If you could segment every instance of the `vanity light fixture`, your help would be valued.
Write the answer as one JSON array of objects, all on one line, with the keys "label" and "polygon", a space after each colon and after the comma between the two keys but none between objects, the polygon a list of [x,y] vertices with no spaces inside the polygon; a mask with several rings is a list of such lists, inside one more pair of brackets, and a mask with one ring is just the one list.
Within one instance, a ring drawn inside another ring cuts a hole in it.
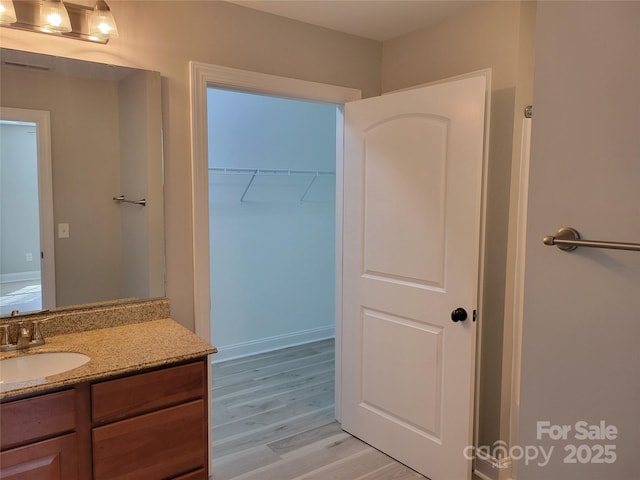
[{"label": "vanity light fixture", "polygon": [[62,0],[43,0],[40,9],[40,27],[43,32],[48,33],[66,33],[72,31],[71,23],[68,12],[63,3]]},{"label": "vanity light fixture", "polygon": [[0,0],[0,24],[11,24],[16,23],[17,19],[14,5],[12,0]]},{"label": "vanity light fixture", "polygon": [[90,16],[89,35],[98,39],[109,39],[118,37],[118,30],[114,19],[107,4],[104,0],[97,0],[93,11]]},{"label": "vanity light fixture", "polygon": [[97,0],[94,7],[70,3],[62,0],[20,0],[16,2],[9,0],[0,0],[0,26],[10,28],[50,34],[56,34],[65,37],[105,44],[111,39],[118,37],[118,31],[115,21],[108,5],[104,0]]}]

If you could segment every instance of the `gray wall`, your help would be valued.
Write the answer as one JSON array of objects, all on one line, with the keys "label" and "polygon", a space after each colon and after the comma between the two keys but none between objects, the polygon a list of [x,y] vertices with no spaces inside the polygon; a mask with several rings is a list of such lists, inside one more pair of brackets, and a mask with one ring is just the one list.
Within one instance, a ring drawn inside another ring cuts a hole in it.
[{"label": "gray wall", "polygon": [[[54,241],[56,268],[56,305],[65,305],[117,298],[121,298],[121,264],[120,211],[111,199],[119,189],[120,177],[120,147],[118,126],[118,91],[116,82],[70,77],[55,74],[35,72],[2,66],[2,106],[50,111],[51,124],[51,152],[54,212],[54,225],[67,222],[70,226],[70,238],[58,238],[56,231]],[[86,112],[101,112],[87,120]]]},{"label": "gray wall", "polygon": [[[539,2],[537,19],[535,80],[525,285],[519,444],[556,448],[549,466],[519,464],[519,480],[560,479],[567,480],[640,479],[638,407],[640,403],[640,385],[638,343],[640,336],[640,257],[639,253],[580,248],[570,254],[542,244],[543,235],[551,235],[561,226],[573,226],[587,239],[640,242],[640,2]],[[566,445],[613,445],[617,458],[614,463],[564,463]],[[579,421],[600,425],[600,421],[618,428],[617,438],[591,441],[576,439],[575,423]],[[551,441],[547,435],[538,438],[536,427],[540,420],[571,427],[566,440]]]},{"label": "gray wall", "polygon": [[[52,169],[56,290],[56,306],[63,306],[129,297],[145,298],[165,295],[164,266],[163,200],[160,104],[161,87],[158,72],[137,72],[120,81],[102,80],[49,72],[45,73],[7,66],[2,67],[1,97],[3,106],[49,111],[51,121],[51,164]],[[122,193],[129,198],[146,198],[150,201],[145,208],[117,204],[112,198]],[[33,252],[33,270],[39,270],[39,237],[37,243],[20,253],[10,254],[9,258],[25,260],[25,252]],[[21,201],[12,211],[37,221],[37,217],[28,214],[28,202]],[[58,223],[69,223],[69,238],[57,238]],[[3,194],[18,197],[3,186]],[[3,162],[12,158],[3,152]],[[3,214],[3,228],[8,217]],[[128,243],[124,250],[124,234]],[[31,177],[37,182],[37,173]],[[9,205],[3,201],[3,208]]]},{"label": "gray wall", "polygon": [[159,100],[161,96],[161,80],[157,72],[137,71],[122,79],[118,85],[120,150],[120,190],[116,193],[123,194],[130,200],[147,199],[146,207],[124,204],[120,205],[122,245],[121,267],[122,297],[151,298],[165,295],[164,271],[165,261],[163,220],[164,210],[163,182],[161,106]]},{"label": "gray wall", "polygon": [[2,29],[0,33],[4,47],[159,71],[163,77],[163,129],[165,169],[165,224],[167,259],[167,294],[171,301],[173,317],[188,328],[194,329],[194,319],[192,194],[190,152],[191,141],[190,130],[189,60],[362,89],[364,97],[380,94],[381,60],[381,43],[375,42],[244,8],[227,2],[170,1],[128,2],[111,2],[110,8],[117,20],[120,37],[106,45],[99,45],[16,30]]}]

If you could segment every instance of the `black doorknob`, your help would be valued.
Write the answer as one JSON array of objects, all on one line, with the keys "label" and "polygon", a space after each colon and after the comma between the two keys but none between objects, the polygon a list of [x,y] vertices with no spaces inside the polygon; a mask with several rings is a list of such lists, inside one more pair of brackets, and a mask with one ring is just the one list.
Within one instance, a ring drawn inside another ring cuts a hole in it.
[{"label": "black doorknob", "polygon": [[456,308],[456,309],[452,311],[451,316],[452,321],[455,322],[462,321],[466,320],[468,316],[466,310],[463,308]]}]

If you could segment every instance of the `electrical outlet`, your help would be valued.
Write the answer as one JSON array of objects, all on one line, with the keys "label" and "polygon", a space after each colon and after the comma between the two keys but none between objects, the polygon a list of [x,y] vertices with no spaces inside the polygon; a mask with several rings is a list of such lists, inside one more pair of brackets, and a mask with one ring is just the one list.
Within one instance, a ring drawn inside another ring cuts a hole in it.
[{"label": "electrical outlet", "polygon": [[33,257],[32,253],[26,253],[26,261],[29,262],[33,261]]}]

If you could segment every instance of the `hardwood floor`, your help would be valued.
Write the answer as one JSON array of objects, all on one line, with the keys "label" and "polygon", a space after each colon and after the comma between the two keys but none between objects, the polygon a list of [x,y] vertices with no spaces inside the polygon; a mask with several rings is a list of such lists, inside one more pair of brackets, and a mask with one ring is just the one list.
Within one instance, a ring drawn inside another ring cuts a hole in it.
[{"label": "hardwood floor", "polygon": [[329,480],[405,480],[426,478],[341,430],[340,426],[334,419],[334,343],[332,339],[215,364],[213,368],[213,433],[213,480]]},{"label": "hardwood floor", "polygon": [[34,280],[7,282],[0,282],[0,314],[3,315],[11,313],[11,311],[16,310],[23,312],[42,309],[42,296],[40,280]]}]

